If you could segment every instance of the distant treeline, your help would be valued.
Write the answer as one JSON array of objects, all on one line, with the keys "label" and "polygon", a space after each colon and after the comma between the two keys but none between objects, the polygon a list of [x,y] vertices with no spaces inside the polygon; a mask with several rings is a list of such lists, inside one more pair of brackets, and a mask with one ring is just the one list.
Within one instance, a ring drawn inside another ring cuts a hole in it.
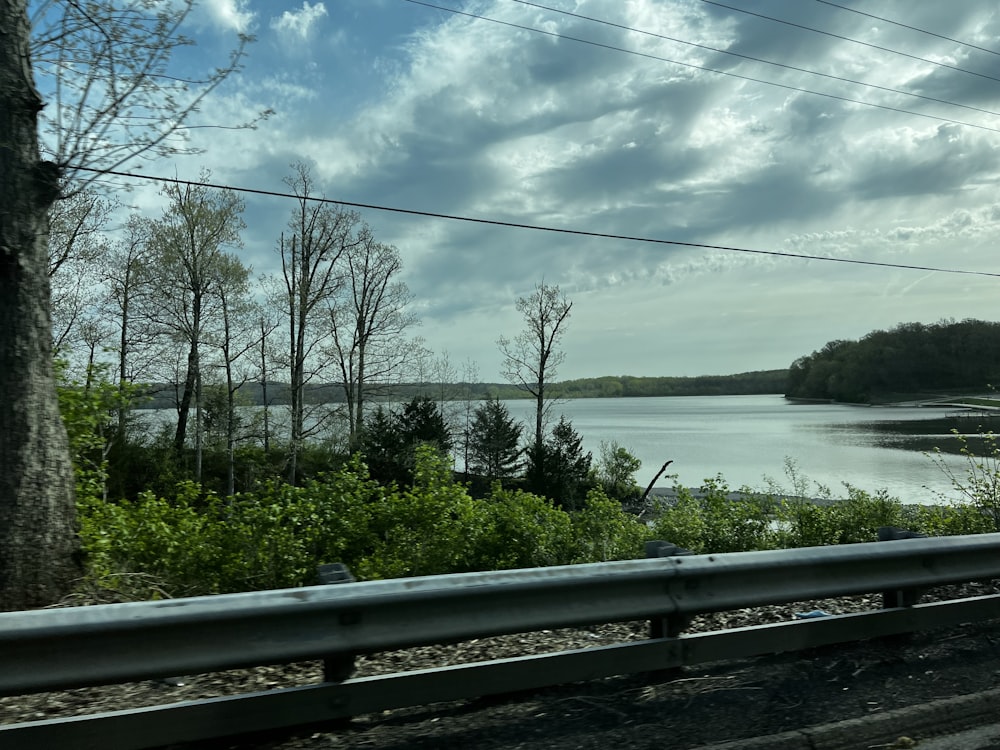
[{"label": "distant treeline", "polygon": [[871,403],[926,396],[988,390],[989,385],[1000,383],[1000,323],[968,319],[961,322],[947,321],[930,325],[915,323],[902,324],[890,330],[878,330],[868,334],[859,341],[839,340],[829,342],[820,350],[796,360],[789,369],[786,395],[790,397],[833,400],[852,403]]},{"label": "distant treeline", "polygon": [[[609,376],[571,380],[550,384],[552,398],[585,398],[777,394],[784,393],[789,371],[782,369],[716,376],[666,377]],[[441,400],[482,400],[494,397],[509,400],[528,397],[526,392],[506,383],[409,383],[394,385],[372,400],[408,401],[416,396],[428,396]],[[343,388],[338,384],[320,384],[306,387],[306,400],[311,403],[339,403],[344,401]],[[175,389],[169,385],[154,385],[147,388],[148,399],[140,405],[145,408],[160,409],[174,408],[176,401]],[[240,399],[247,405],[264,405],[265,390],[260,383],[248,382],[239,389]],[[269,383],[266,388],[266,402],[272,405],[286,405],[290,403],[290,389],[286,383]]]},{"label": "distant treeline", "polygon": [[553,395],[561,398],[682,396],[777,394],[784,392],[788,370],[782,369],[715,376],[675,377],[650,377],[610,376],[566,381],[552,385]]}]

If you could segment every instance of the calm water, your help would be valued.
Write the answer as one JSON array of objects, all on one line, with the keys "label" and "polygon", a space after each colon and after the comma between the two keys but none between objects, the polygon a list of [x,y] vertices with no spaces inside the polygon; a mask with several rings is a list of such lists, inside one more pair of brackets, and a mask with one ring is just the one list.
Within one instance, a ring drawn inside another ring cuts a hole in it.
[{"label": "calm water", "polygon": [[[927,503],[939,500],[935,492],[954,495],[949,478],[921,450],[910,447],[917,441],[926,448],[947,443],[953,438],[931,435],[932,419],[942,417],[937,410],[914,408],[875,408],[793,403],[777,396],[742,396],[582,399],[563,401],[553,407],[554,420],[564,413],[596,458],[601,440],[616,440],[643,461],[636,481],[644,487],[666,460],[674,460],[667,472],[678,474],[677,482],[685,486],[699,486],[703,480],[721,473],[731,487],[765,488],[768,477],[791,489],[784,470],[786,456],[812,484],[824,484],[840,497],[844,481],[871,492],[883,488],[906,502]],[[529,425],[534,425],[533,401],[508,401],[509,412]],[[954,455],[943,457],[959,476],[964,476],[964,459]],[[660,480],[656,486],[672,486],[673,480]]]},{"label": "calm water", "polygon": [[[793,489],[785,473],[786,457],[796,463],[799,474],[809,480],[809,493],[816,494],[816,483],[829,487],[837,497],[842,496],[844,481],[867,491],[884,489],[907,503],[933,503],[955,495],[949,479],[924,452],[955,443],[949,432],[940,410],[923,408],[857,407],[828,404],[802,404],[789,402],[779,395],[743,396],[576,399],[559,402],[552,407],[553,423],[564,413],[584,440],[584,447],[598,457],[601,441],[618,441],[643,462],[635,480],[644,487],[667,459],[673,461],[667,472],[678,477],[658,480],[657,487],[696,486],[720,473],[731,488],[766,489],[768,477],[787,490]],[[510,414],[525,423],[525,435],[534,429],[534,402],[527,400],[506,401]],[[151,426],[177,418],[170,410],[144,413]],[[965,476],[965,460],[958,455],[941,455],[960,478]],[[282,408],[271,412],[275,425],[283,419]]]}]

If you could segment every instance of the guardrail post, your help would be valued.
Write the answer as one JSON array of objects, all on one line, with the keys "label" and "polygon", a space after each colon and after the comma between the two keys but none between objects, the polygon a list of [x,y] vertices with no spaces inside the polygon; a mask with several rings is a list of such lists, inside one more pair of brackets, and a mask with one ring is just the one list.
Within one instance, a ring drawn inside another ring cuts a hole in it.
[{"label": "guardrail post", "polygon": [[[339,654],[326,657],[324,661],[324,671],[323,676],[324,682],[343,682],[353,673],[355,666],[355,656]],[[347,567],[341,563],[320,564],[317,569],[318,573],[318,584],[323,585],[329,585],[355,582],[356,580]]]},{"label": "guardrail post", "polygon": [[[883,609],[906,607],[911,607],[918,603],[924,591],[917,589],[899,589],[882,592],[883,604]],[[878,541],[890,541],[915,538],[926,538],[927,535],[891,526],[878,527],[877,533]]]},{"label": "guardrail post", "polygon": [[[689,616],[674,614],[650,620],[650,638],[655,639],[677,637],[690,623],[692,618]],[[691,551],[665,541],[655,540],[645,542],[645,555],[646,559],[693,555]]]}]

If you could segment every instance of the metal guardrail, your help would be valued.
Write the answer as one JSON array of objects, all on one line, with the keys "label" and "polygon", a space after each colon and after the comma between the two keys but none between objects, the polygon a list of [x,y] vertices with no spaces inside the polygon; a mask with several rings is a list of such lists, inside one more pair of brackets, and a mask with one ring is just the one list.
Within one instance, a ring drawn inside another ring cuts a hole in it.
[{"label": "metal guardrail", "polygon": [[[639,619],[680,622],[695,614],[862,593],[919,591],[937,585],[1000,578],[1000,534],[917,539],[803,549],[687,556],[521,570],[436,576],[184,599],[8,613],[0,613],[0,696],[319,658],[325,659],[502,634]],[[808,647],[977,620],[1000,618],[1000,595],[706,634],[651,639],[636,643],[392,675],[111,714],[0,727],[0,746],[10,749],[49,746],[136,748],[326,721],[369,711],[537,687],[565,682]]]}]

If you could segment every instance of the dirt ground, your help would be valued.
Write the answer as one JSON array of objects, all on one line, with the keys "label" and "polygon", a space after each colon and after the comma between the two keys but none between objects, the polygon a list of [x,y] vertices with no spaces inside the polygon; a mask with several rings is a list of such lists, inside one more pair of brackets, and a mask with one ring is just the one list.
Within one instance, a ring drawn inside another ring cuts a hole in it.
[{"label": "dirt ground", "polygon": [[[557,687],[514,696],[472,700],[359,716],[333,729],[286,738],[248,738],[208,746],[276,750],[318,750],[326,748],[376,748],[414,750],[421,748],[545,749],[649,748],[683,750],[710,743],[747,738],[852,718],[1000,687],[1000,621],[911,636],[732,662],[710,664],[666,673],[633,675]],[[321,664],[311,663],[184,677],[172,684],[147,682],[0,699],[0,724],[313,683],[320,679]],[[428,647],[359,658],[356,674],[360,676],[646,638],[647,623],[632,623],[482,639],[446,647]],[[820,609],[836,614],[873,608],[877,603],[870,597],[852,597],[725,613],[698,618],[689,630],[704,631],[791,619],[796,613]],[[993,583],[946,588],[929,594],[927,600],[1000,592],[1000,586]]]}]

